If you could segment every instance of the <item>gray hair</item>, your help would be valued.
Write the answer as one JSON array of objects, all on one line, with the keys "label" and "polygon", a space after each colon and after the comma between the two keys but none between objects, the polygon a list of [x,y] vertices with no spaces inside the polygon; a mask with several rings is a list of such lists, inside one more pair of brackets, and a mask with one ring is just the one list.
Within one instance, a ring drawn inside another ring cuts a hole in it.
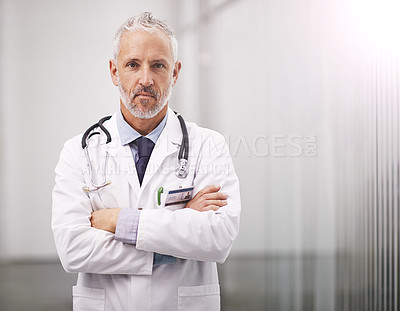
[{"label": "gray hair", "polygon": [[138,15],[132,17],[125,21],[125,23],[120,26],[116,33],[114,37],[113,46],[113,58],[116,63],[120,50],[120,42],[122,37],[125,32],[130,31],[144,31],[150,33],[157,31],[162,31],[169,37],[172,54],[174,62],[176,62],[178,58],[178,44],[173,28],[171,27],[165,22],[158,19],[154,18],[150,12],[145,12]]}]

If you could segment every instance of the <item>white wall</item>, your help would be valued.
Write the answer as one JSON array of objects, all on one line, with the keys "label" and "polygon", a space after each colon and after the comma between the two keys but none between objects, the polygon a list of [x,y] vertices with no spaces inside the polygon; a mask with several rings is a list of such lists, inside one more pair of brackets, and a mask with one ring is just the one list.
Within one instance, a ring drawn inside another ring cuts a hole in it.
[{"label": "white wall", "polygon": [[125,19],[142,11],[152,11],[156,16],[174,23],[175,19],[175,8],[174,1],[130,1],[126,0],[106,1],[2,0],[1,5],[1,74],[1,126],[0,131],[2,146],[1,153],[0,258],[43,258],[56,256],[50,224],[51,216],[51,192],[54,182],[54,170],[62,145],[66,139],[84,131],[89,125],[95,122],[102,116],[113,113],[118,107],[118,94],[109,77],[108,68],[108,60],[112,53],[112,37],[117,28]]},{"label": "white wall", "polygon": [[[179,20],[180,38],[183,62],[182,77],[186,74],[185,65],[190,66],[191,76],[184,91],[179,94],[181,103],[196,103],[195,108],[182,107],[185,113],[202,125],[216,129],[224,134],[229,143],[241,185],[243,206],[240,233],[233,250],[237,254],[248,255],[267,254],[272,256],[304,254],[310,251],[325,254],[333,254],[335,250],[336,223],[335,170],[337,152],[334,140],[337,129],[335,122],[341,118],[335,102],[347,103],[352,101],[357,88],[353,75],[357,68],[357,52],[352,41],[352,19],[345,1],[293,0],[267,1],[260,0],[238,1],[194,1],[181,0],[179,8],[181,16],[191,16]],[[310,144],[316,146],[316,156],[311,156]]]}]

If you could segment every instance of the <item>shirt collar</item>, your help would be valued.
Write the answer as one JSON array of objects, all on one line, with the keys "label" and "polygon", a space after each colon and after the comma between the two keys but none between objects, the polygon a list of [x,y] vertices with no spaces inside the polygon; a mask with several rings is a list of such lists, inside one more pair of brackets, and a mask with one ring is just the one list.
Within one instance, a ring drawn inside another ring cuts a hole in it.
[{"label": "shirt collar", "polygon": [[[130,126],[125,120],[120,110],[118,110],[116,117],[116,121],[119,134],[122,145],[126,145],[138,138],[142,135]],[[163,130],[165,127],[167,121],[168,111],[165,116],[154,130],[145,136],[146,137],[153,141],[154,145],[156,143]]]}]

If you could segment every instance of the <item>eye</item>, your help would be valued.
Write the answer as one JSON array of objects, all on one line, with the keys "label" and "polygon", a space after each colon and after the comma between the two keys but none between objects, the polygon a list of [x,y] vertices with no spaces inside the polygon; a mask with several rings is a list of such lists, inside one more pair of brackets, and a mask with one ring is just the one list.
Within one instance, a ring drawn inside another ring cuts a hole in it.
[{"label": "eye", "polygon": [[159,69],[167,67],[163,64],[161,63],[155,63],[153,66],[153,67]]},{"label": "eye", "polygon": [[139,65],[135,62],[129,62],[127,65],[128,67],[133,68],[137,68],[138,66]]}]

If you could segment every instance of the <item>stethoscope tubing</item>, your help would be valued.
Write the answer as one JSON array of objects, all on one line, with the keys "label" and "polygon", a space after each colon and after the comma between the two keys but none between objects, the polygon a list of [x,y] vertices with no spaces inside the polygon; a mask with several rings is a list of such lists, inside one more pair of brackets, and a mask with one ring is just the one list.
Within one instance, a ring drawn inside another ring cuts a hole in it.
[{"label": "stethoscope tubing", "polygon": [[[106,144],[110,143],[112,139],[110,134],[103,124],[103,123],[108,120],[113,116],[107,116],[102,118],[96,123],[89,127],[84,133],[82,137],[81,144],[87,159],[90,181],[94,188],[85,187],[82,189],[86,192],[96,191],[109,185],[112,181],[106,181],[106,168],[108,160],[108,151],[106,154],[106,158],[104,166],[104,178],[103,183],[99,184],[94,183],[93,178],[92,165],[89,154],[88,149],[88,141],[92,136],[97,135],[101,135],[99,131],[92,132],[97,128],[100,128],[107,137]],[[175,111],[174,111],[180,123],[182,132],[182,140],[179,151],[178,155],[178,159],[179,165],[175,172],[177,177],[182,178],[186,178],[188,173],[187,166],[189,150],[189,139],[186,124],[182,116]]]},{"label": "stethoscope tubing", "polygon": [[181,126],[183,136],[180,150],[179,149],[178,160],[179,160],[183,159],[188,160],[189,143],[188,134],[187,128],[184,120],[182,116],[176,112],[174,113],[176,113]]},{"label": "stethoscope tubing", "polygon": [[111,118],[113,116],[108,116],[101,118],[99,121],[88,128],[83,135],[81,142],[82,148],[83,149],[85,149],[87,146],[87,142],[93,135],[100,134],[100,132],[92,132],[95,128],[100,127],[100,129],[104,132],[107,137],[107,139],[106,143],[107,145],[110,141],[111,143],[111,136],[108,130],[104,127],[103,123]]}]

